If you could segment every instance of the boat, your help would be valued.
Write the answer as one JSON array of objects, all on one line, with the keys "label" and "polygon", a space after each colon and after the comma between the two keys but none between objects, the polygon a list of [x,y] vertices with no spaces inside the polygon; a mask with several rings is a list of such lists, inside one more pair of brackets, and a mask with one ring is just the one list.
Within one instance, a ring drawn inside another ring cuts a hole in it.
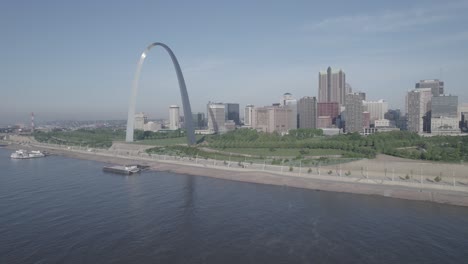
[{"label": "boat", "polygon": [[40,151],[31,151],[29,152],[25,150],[18,150],[13,153],[12,153],[10,157],[13,159],[27,159],[34,158],[45,157],[46,155]]},{"label": "boat", "polygon": [[128,175],[140,172],[141,169],[137,166],[139,165],[127,165],[123,166],[111,166],[105,167],[104,166],[103,171],[108,172],[116,173],[120,174],[124,174]]}]

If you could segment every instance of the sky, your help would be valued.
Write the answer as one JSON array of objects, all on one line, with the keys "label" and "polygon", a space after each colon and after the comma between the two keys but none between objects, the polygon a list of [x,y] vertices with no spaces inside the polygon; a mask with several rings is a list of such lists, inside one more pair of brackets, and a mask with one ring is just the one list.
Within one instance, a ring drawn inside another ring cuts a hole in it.
[{"label": "sky", "polygon": [[[30,112],[34,112],[38,121],[69,120],[126,119],[132,81],[141,52],[152,42],[162,42],[171,47],[178,59],[185,78],[193,112],[205,112],[207,101],[240,103],[242,109],[247,104],[262,106],[278,102],[283,94],[288,92],[298,99],[304,96],[318,96],[318,72],[330,66],[345,71],[347,81],[355,91],[365,91],[370,99],[386,99],[391,108],[404,108],[405,95],[419,80],[439,78],[445,82],[446,93],[458,95],[460,103],[468,102],[468,84],[465,80],[468,66],[468,0],[442,1],[378,1],[374,0],[352,1],[88,1],[37,1],[0,1],[0,124],[28,122]],[[137,111],[144,111],[151,119],[168,118],[168,105],[181,103],[177,79],[169,56],[162,48],[156,47],[148,54],[142,71],[137,102]]]}]

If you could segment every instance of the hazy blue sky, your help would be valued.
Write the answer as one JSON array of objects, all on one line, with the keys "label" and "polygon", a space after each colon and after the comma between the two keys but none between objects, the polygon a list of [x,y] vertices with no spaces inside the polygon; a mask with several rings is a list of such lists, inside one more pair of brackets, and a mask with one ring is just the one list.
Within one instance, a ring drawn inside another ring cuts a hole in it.
[{"label": "hazy blue sky", "polygon": [[[446,92],[459,95],[461,102],[468,102],[467,72],[468,68],[468,1],[283,1],[24,1],[0,1],[0,124],[28,120],[29,112],[34,111],[38,120],[75,119],[126,118],[131,83],[140,54],[149,43],[157,41],[168,43],[178,58],[185,76],[193,111],[205,111],[207,101],[239,102],[243,108],[244,104],[267,105],[278,101],[283,93],[290,92],[297,98],[304,96],[317,96],[318,72],[330,66],[343,69],[353,89],[367,92],[369,99],[387,99],[392,107],[403,107],[405,92],[413,88],[416,81],[427,78],[441,78],[446,82]],[[180,103],[177,80],[168,55],[159,47],[149,54],[143,69],[137,111],[146,111],[152,118],[167,117],[169,104]]]}]

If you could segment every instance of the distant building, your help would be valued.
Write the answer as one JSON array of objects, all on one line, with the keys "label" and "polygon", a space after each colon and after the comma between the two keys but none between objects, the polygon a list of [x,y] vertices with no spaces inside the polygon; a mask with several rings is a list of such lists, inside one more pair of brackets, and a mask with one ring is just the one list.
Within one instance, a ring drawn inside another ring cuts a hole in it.
[{"label": "distant building", "polygon": [[175,105],[170,105],[169,108],[169,129],[172,130],[176,130],[180,128],[180,111],[179,106]]},{"label": "distant building", "polygon": [[332,118],[329,116],[318,116],[317,119],[317,128],[323,129],[326,128],[333,128],[332,122]]},{"label": "distant building", "polygon": [[159,123],[153,122],[151,121],[147,123],[144,126],[144,131],[149,131],[156,132],[162,129],[162,125]]},{"label": "distant building", "polygon": [[370,126],[370,113],[366,111],[365,110],[362,114],[363,118],[362,116],[363,120],[363,128],[369,128]]},{"label": "distant building", "polygon": [[448,95],[441,95],[437,97],[433,97],[431,101],[431,116],[432,118],[437,117],[453,117],[458,118],[458,96]]},{"label": "distant building", "polygon": [[361,99],[364,101],[366,100],[366,93],[364,92],[358,92],[358,94],[359,94]]},{"label": "distant building", "polygon": [[[379,100],[377,101],[363,101],[364,111],[366,111],[370,113],[370,124],[374,124],[374,121],[384,119],[385,112],[386,114],[388,110],[388,102],[387,102],[383,100]],[[362,98],[361,95],[360,98]]]},{"label": "distant building", "polygon": [[375,120],[374,126],[377,128],[380,127],[390,127],[390,120],[384,119],[378,119],[380,120]]},{"label": "distant building", "polygon": [[225,105],[221,103],[215,103],[209,102],[207,106],[208,129],[216,133],[224,132],[225,130]]},{"label": "distant building", "polygon": [[193,113],[192,116],[193,121],[194,125],[194,128],[198,130],[204,129],[206,127],[205,114],[203,113]]},{"label": "distant building", "polygon": [[225,106],[225,120],[233,120],[236,125],[240,125],[240,111],[239,104],[237,103],[226,103]]},{"label": "distant building", "polygon": [[252,126],[251,125],[252,116],[254,107],[253,105],[248,105],[245,107],[244,114],[244,125],[248,126]]},{"label": "distant building", "polygon": [[337,71],[333,71],[329,66],[327,70],[328,71],[324,72],[323,71],[319,72],[319,85],[318,98],[318,102],[336,102],[341,105],[345,105],[346,85],[346,78],[345,74],[341,69]]},{"label": "distant building", "polygon": [[431,88],[423,88],[410,91],[407,95],[407,129],[412,132],[421,133],[430,130],[424,126],[431,109],[432,92]]},{"label": "distant building", "polygon": [[460,127],[458,115],[458,96],[446,95],[440,95],[432,98],[431,107],[431,134],[449,134],[460,133]]},{"label": "distant building", "polygon": [[225,123],[225,131],[232,131],[236,129],[236,125],[234,121],[235,120],[227,120]]},{"label": "distant building", "polygon": [[431,80],[421,80],[420,82],[416,83],[415,88],[418,89],[430,88],[433,97],[436,97],[441,95],[444,94],[444,82],[437,79],[433,79]]},{"label": "distant building", "polygon": [[292,129],[296,129],[298,126],[298,117],[297,112],[298,114],[297,104],[297,100],[289,93],[285,93],[281,99],[280,102],[280,106],[282,106],[291,109],[291,113],[288,117],[289,127]]},{"label": "distant building", "polygon": [[142,112],[140,113],[136,113],[135,116],[134,125],[134,129],[139,130],[144,130],[144,126],[147,120],[147,116]]},{"label": "distant building", "polygon": [[345,131],[349,133],[356,132],[360,133],[363,129],[362,124],[363,126],[362,116],[363,118],[363,101],[359,93],[350,94],[346,95],[345,112],[344,111],[345,119]]},{"label": "distant building", "polygon": [[297,106],[299,119],[299,125],[298,123],[299,128],[314,128],[314,130],[317,126],[316,122],[317,118],[317,101],[315,97],[307,97],[307,96],[300,99]]},{"label": "distant building", "polygon": [[287,133],[291,129],[290,124],[290,116],[292,115],[292,111],[290,108],[282,106],[267,106],[265,107],[257,107],[253,110],[251,126],[256,130],[268,133],[279,132],[277,133],[283,134]]},{"label": "distant building", "polygon": [[468,131],[468,111],[466,112],[462,112],[461,115],[460,128],[462,132],[467,133]]},{"label": "distant building", "polygon": [[340,106],[338,102],[318,102],[317,105],[317,116],[328,116],[331,118],[332,122],[332,124],[336,124],[336,120],[340,113]]}]

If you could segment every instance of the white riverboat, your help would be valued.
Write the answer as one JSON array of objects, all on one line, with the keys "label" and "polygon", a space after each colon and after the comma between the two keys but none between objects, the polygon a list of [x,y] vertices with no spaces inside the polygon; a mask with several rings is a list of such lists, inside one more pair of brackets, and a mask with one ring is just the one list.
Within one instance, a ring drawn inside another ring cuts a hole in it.
[{"label": "white riverboat", "polygon": [[12,153],[10,157],[13,159],[25,159],[36,158],[45,157],[45,154],[40,151],[31,151],[29,152],[25,150],[18,150],[13,153]]}]

